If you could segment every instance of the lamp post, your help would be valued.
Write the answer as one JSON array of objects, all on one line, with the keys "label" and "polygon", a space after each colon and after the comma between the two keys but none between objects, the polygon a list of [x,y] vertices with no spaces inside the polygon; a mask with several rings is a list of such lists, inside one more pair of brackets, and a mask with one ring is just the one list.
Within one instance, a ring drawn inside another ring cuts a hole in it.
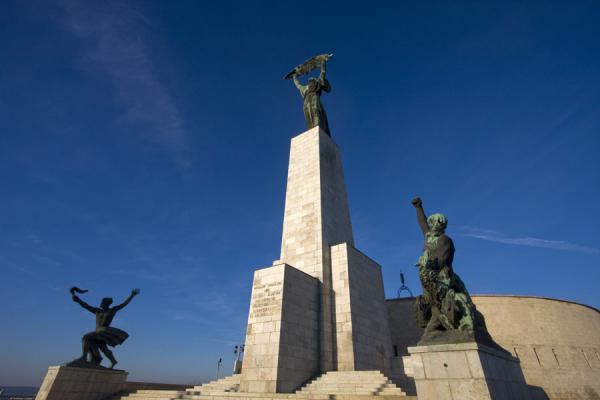
[{"label": "lamp post", "polygon": [[220,374],[220,370],[222,363],[222,358],[219,358],[217,368],[217,381],[219,378]]},{"label": "lamp post", "polygon": [[236,359],[235,359],[234,363],[233,374],[237,374],[241,373],[242,362],[241,358],[243,354],[245,346],[245,345],[241,344],[243,345],[235,345],[234,350],[234,355],[236,355]]}]

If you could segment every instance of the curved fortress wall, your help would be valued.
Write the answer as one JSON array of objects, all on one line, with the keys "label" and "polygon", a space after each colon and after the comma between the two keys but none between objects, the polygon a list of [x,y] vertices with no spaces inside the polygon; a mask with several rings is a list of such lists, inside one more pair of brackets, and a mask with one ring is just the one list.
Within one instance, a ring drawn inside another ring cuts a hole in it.
[{"label": "curved fortress wall", "polygon": [[[472,297],[477,308],[484,316],[489,332],[496,342],[520,359],[523,372],[534,399],[568,400],[575,399],[600,399],[600,311],[584,305],[554,299],[520,296],[483,295]],[[387,304],[393,345],[399,356],[407,355],[406,347],[416,345],[422,333],[414,318],[414,298],[388,300]]]}]

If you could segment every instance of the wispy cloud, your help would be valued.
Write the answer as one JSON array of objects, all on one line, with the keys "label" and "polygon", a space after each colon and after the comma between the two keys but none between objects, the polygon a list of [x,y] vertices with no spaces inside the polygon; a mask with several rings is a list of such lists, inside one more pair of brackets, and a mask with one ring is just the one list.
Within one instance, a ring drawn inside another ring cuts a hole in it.
[{"label": "wispy cloud", "polygon": [[156,66],[151,57],[156,44],[150,39],[151,21],[142,11],[130,4],[123,2],[84,2],[67,0],[62,3],[68,15],[67,29],[85,42],[84,61],[86,67],[97,70],[108,75],[114,84],[118,101],[124,109],[122,120],[132,126],[141,128],[143,132],[150,135],[150,139],[168,147],[176,153],[177,161],[183,166],[187,166],[189,162],[187,154],[186,137],[182,115],[168,89],[159,77]]},{"label": "wispy cloud", "polygon": [[460,235],[495,242],[506,244],[553,249],[591,254],[600,254],[600,250],[596,248],[584,246],[564,241],[550,240],[531,237],[510,237],[502,233],[495,231],[464,226],[459,228],[461,232]]}]

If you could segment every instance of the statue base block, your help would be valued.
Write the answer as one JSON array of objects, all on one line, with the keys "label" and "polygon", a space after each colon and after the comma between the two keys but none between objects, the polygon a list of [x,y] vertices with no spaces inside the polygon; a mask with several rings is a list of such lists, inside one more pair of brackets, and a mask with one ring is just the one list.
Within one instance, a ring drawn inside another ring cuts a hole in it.
[{"label": "statue base block", "polygon": [[50,366],[35,400],[99,400],[104,399],[113,394],[118,392],[123,388],[127,378],[128,372],[117,370],[90,368],[83,368],[63,366]]},{"label": "statue base block", "polygon": [[408,347],[409,356],[404,357],[406,374],[415,378],[418,400],[530,400],[530,394],[521,369],[519,360],[508,354],[475,342],[468,343],[448,344]]}]

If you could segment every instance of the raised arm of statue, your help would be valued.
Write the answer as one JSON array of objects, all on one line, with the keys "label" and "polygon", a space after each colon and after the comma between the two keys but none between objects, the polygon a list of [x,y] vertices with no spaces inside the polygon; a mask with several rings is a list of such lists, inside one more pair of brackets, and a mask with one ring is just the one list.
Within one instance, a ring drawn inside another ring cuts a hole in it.
[{"label": "raised arm of statue", "polygon": [[81,300],[78,296],[74,295],[72,297],[73,301],[74,301],[80,305],[83,308],[89,311],[90,312],[95,314],[100,309],[91,306],[85,302]]},{"label": "raised arm of statue", "polygon": [[422,206],[422,200],[418,197],[411,201],[416,210],[417,217],[417,221],[422,231],[423,235],[425,235],[429,231],[429,227],[427,223],[427,219],[424,210]]},{"label": "raised arm of statue", "polygon": [[325,78],[326,74],[326,63],[324,60],[321,64],[321,72],[319,76],[319,80],[321,85],[322,90],[328,93],[331,92],[331,86],[328,80]]},{"label": "raised arm of statue", "polygon": [[122,309],[129,304],[134,297],[140,293],[140,290],[138,289],[133,289],[129,297],[122,303],[114,307],[113,308],[114,311],[118,311]]},{"label": "raised arm of statue", "polygon": [[296,75],[294,73],[293,78],[293,80],[295,85],[298,89],[303,97],[304,97],[305,93],[307,89],[307,86],[301,84],[298,79]]}]

